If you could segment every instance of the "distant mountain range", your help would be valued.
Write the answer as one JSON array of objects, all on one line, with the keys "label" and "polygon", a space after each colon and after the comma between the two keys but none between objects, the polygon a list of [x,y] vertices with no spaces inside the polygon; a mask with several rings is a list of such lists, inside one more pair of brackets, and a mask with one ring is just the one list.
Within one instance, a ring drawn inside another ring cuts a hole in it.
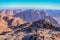
[{"label": "distant mountain range", "polygon": [[[27,10],[17,9],[15,10],[0,10],[0,16],[1,14],[3,18],[3,16],[12,15],[14,17],[19,17],[24,20],[28,22],[33,22],[38,21],[38,20],[47,18],[49,20],[54,24],[57,26],[60,26],[60,10],[37,10],[31,9]],[[5,15],[5,13],[6,13],[6,14]]]},{"label": "distant mountain range", "polygon": [[47,10],[48,14],[53,17],[60,17],[60,10]]}]

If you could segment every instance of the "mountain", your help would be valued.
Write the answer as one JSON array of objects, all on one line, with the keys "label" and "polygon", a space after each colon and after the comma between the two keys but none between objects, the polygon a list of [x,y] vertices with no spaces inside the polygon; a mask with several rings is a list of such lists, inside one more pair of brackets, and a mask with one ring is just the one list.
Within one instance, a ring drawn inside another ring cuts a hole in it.
[{"label": "mountain", "polygon": [[43,10],[35,10],[32,9],[28,10],[22,10],[24,11],[20,10],[15,11],[17,10],[9,10],[1,11],[0,14],[1,12],[0,17],[0,40],[59,40],[60,38],[60,27],[58,27],[60,23],[60,20],[56,18],[52,17],[48,15],[47,11]]},{"label": "mountain", "polygon": [[[58,21],[54,18],[52,16],[48,15],[49,13],[45,10],[40,10],[42,11],[38,10],[35,10],[32,9],[28,10],[22,12],[16,13],[15,12],[14,17],[19,17],[24,20],[28,22],[32,22],[37,21],[40,19],[45,19],[46,18],[51,21],[54,25],[59,26],[60,24],[59,22],[58,24]],[[59,20],[59,19],[58,18],[58,20]]]},{"label": "mountain", "polygon": [[[60,24],[55,17],[52,17],[48,15],[47,11],[42,11],[41,15],[43,12],[43,15],[44,13],[43,18],[49,19],[47,20],[50,20],[50,22],[57,26],[60,26]],[[59,19],[58,18],[58,20],[59,20]]]},{"label": "mountain", "polygon": [[36,21],[40,19],[40,13],[39,12],[32,9],[28,10],[27,10],[23,12],[17,13],[15,13],[14,17],[19,17],[28,22],[31,22]]},{"label": "mountain", "polygon": [[60,10],[46,10],[51,17],[60,17]]},{"label": "mountain", "polygon": [[[19,17],[25,21],[27,22],[35,22],[35,21],[38,21],[39,19],[43,19],[46,18],[49,19],[53,24],[57,26],[60,26],[60,21],[59,21],[60,20],[59,17],[56,17],[57,14],[59,16],[60,15],[60,10],[34,10],[34,9],[29,9],[29,10],[21,10],[21,9],[16,9],[16,10],[2,10],[0,11],[0,15],[2,18],[6,16],[8,19],[11,19],[15,17]],[[57,19],[59,20],[57,21]],[[56,17],[56,18],[55,17]],[[59,22],[58,22],[59,21]]]},{"label": "mountain", "polygon": [[58,23],[60,27],[60,19],[57,18],[53,18],[58,22]]}]

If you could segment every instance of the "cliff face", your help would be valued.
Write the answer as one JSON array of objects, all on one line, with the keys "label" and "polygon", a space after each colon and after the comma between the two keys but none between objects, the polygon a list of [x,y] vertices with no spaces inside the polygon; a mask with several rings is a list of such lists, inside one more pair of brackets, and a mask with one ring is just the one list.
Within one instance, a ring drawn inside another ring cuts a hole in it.
[{"label": "cliff face", "polygon": [[[29,10],[21,11],[22,10],[18,11],[20,10],[16,11],[16,12],[15,14],[13,10],[10,10],[7,12],[8,11],[4,12],[6,11],[1,11],[0,14],[0,40],[59,40],[60,38],[60,27],[57,27],[54,23],[58,22],[57,21],[57,20],[49,16],[46,11],[33,10]],[[7,15],[7,13],[8,13],[8,14]],[[11,13],[11,14],[10,15],[10,13]],[[13,14],[14,14],[14,15],[13,16]],[[54,22],[53,23],[53,21],[54,21]]]}]

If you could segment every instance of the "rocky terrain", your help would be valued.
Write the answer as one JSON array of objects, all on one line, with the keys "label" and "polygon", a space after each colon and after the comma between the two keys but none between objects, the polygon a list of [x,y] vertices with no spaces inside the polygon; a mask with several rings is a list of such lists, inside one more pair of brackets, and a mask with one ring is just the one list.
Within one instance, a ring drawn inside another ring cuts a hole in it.
[{"label": "rocky terrain", "polygon": [[33,10],[15,10],[17,11],[13,10],[15,11],[11,10],[1,10],[0,13],[0,40],[60,40],[60,29],[59,25],[60,27],[59,23],[60,21],[59,20],[48,15],[49,14],[45,11]]}]

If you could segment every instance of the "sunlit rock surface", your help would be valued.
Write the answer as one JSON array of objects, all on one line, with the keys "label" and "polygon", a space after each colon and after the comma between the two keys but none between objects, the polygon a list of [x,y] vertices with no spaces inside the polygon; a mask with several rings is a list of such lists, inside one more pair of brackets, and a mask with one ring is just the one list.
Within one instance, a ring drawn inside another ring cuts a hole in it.
[{"label": "sunlit rock surface", "polygon": [[9,28],[8,29],[8,24],[4,19],[0,18],[0,34],[4,32],[8,32],[13,30]]},{"label": "sunlit rock surface", "polygon": [[18,17],[17,17],[15,18],[14,18],[12,22],[12,26],[18,26],[25,23],[27,22],[22,19]]},{"label": "sunlit rock surface", "polygon": [[1,18],[5,17],[6,15],[6,10],[1,10],[0,13]]}]

